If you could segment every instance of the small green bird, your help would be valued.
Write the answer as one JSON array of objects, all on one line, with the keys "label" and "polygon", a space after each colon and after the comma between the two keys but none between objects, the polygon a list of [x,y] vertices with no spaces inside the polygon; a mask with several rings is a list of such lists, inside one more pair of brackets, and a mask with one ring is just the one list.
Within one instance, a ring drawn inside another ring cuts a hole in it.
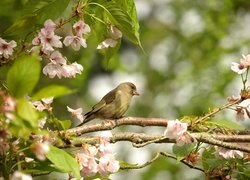
[{"label": "small green bird", "polygon": [[134,95],[138,95],[140,94],[136,91],[136,87],[133,83],[127,82],[119,84],[115,89],[112,90],[103,97],[100,102],[93,106],[91,111],[88,112],[84,115],[86,116],[82,123],[77,126],[79,126],[91,120],[96,118],[105,119],[117,119],[123,117],[129,106],[131,101],[131,99]]}]

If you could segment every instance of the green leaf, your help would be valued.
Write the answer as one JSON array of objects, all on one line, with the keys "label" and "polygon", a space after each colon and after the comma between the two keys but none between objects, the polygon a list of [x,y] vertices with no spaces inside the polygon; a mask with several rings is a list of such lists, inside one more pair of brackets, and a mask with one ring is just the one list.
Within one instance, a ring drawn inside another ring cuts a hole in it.
[{"label": "green leaf", "polygon": [[137,17],[136,8],[133,0],[115,0],[107,3],[106,8],[109,11],[105,11],[111,22],[118,27],[127,38],[132,42],[141,46],[139,35],[139,25]]},{"label": "green leaf", "polygon": [[53,167],[54,167],[60,172],[72,172],[75,177],[75,178],[79,179],[81,178],[80,174],[80,170],[79,165],[75,159],[73,157],[63,150],[62,150],[51,145],[50,148],[49,152],[46,155],[47,158],[53,163]]},{"label": "green leaf", "polygon": [[215,157],[215,148],[213,147],[214,148],[209,148],[205,149],[203,153],[202,154],[202,163],[204,170],[208,170],[210,168],[209,159],[214,159]]},{"label": "green leaf", "polygon": [[228,120],[214,120],[214,119],[207,122],[217,126],[224,128],[232,129],[237,130],[243,130],[246,128],[241,125],[235,122]]},{"label": "green leaf", "polygon": [[45,87],[40,90],[32,96],[32,99],[34,99],[38,100],[43,98],[54,97],[54,98],[57,97],[70,94],[74,92],[75,92],[75,90],[71,90],[64,86],[56,85],[52,85]]},{"label": "green leaf", "polygon": [[58,122],[64,131],[65,130],[66,130],[70,128],[72,123],[71,120],[58,120]]},{"label": "green leaf", "polygon": [[23,56],[18,58],[10,69],[7,75],[7,88],[8,86],[10,92],[14,97],[18,98],[30,93],[38,82],[40,76],[40,72],[41,66],[37,56],[31,55],[33,56]]},{"label": "green leaf", "polygon": [[181,145],[174,144],[173,147],[172,152],[173,150],[173,152],[176,156],[178,161],[182,160],[184,158],[192,152],[196,145],[196,143],[188,143],[190,144],[186,144],[179,146]]},{"label": "green leaf", "polygon": [[26,99],[21,99],[18,101],[17,108],[17,113],[19,116],[20,117],[25,120],[29,122],[32,127],[37,127],[38,125],[39,114],[38,113]]}]

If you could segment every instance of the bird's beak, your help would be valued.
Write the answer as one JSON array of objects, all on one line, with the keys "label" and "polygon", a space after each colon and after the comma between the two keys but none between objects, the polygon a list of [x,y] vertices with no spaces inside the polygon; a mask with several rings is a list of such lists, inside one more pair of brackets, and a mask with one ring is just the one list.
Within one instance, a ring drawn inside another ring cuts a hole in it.
[{"label": "bird's beak", "polygon": [[133,91],[133,95],[135,95],[139,96],[140,95],[137,91]]}]

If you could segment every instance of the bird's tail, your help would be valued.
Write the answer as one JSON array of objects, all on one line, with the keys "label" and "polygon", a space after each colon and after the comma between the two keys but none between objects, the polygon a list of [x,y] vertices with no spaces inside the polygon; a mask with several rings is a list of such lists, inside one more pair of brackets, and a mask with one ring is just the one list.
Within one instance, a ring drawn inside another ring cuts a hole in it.
[{"label": "bird's tail", "polygon": [[95,119],[89,114],[84,114],[87,115],[83,121],[84,122],[82,122],[78,125],[76,127],[82,126],[84,124],[88,122],[93,119]]}]

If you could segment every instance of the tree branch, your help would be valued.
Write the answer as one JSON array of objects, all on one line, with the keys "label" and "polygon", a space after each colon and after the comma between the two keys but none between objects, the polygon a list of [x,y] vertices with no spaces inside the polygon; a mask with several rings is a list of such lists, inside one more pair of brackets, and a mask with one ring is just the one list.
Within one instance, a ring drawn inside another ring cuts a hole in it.
[{"label": "tree branch", "polygon": [[114,120],[105,120],[101,123],[90,125],[85,125],[78,127],[73,128],[65,131],[60,131],[61,134],[65,134],[63,133],[70,134],[74,134],[81,135],[87,133],[100,131],[107,130],[111,130],[117,127],[124,125],[132,125],[145,127],[146,126],[161,126],[166,127],[167,125],[168,120],[163,118],[152,118],[134,117],[125,117],[123,118],[122,118]]}]

